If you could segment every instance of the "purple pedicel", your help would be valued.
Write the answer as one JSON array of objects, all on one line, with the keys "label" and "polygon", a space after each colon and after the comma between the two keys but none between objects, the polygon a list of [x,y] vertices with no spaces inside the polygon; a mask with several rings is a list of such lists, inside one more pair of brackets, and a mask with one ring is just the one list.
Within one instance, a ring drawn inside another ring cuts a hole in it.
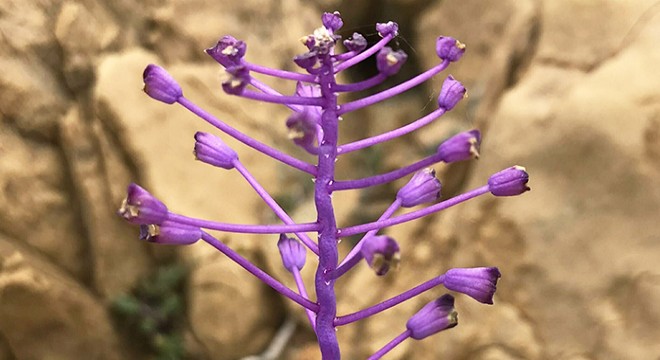
[{"label": "purple pedicel", "polygon": [[[373,146],[405,135],[434,121],[453,108],[466,94],[465,86],[450,76],[446,79],[439,94],[437,109],[402,127],[347,144],[339,145],[339,116],[391,98],[427,81],[463,56],[466,47],[452,37],[439,37],[435,44],[440,63],[408,80],[375,94],[339,104],[337,94],[365,90],[381,83],[401,69],[407,57],[401,50],[392,50],[388,45],[398,34],[398,25],[392,21],[376,24],[376,31],[383,38],[369,47],[363,35],[355,33],[343,44],[349,51],[339,54],[336,46],[342,37],[335,34],[344,24],[339,12],[323,14],[321,26],[300,40],[306,48],[292,60],[306,73],[274,69],[246,61],[246,43],[231,36],[224,36],[206,52],[224,68],[228,76],[221,86],[229,94],[252,100],[283,105],[292,111],[286,121],[293,142],[316,157],[316,164],[310,164],[251,138],[202,109],[183,96],[180,85],[161,67],[150,65],[144,71],[145,92],[154,99],[170,104],[176,103],[247,146],[312,177],[314,181],[314,201],[317,213],[316,221],[308,223],[294,221],[238,159],[237,153],[216,136],[201,132],[196,134],[195,154],[198,159],[215,166],[238,172],[281,222],[270,224],[233,224],[194,218],[170,212],[165,205],[142,188],[132,183],[118,215],[141,227],[141,238],[154,243],[188,245],[201,241],[216,249],[264,283],[303,308],[316,335],[323,360],[337,360],[342,358],[335,328],[372,316],[442,285],[448,289],[466,294],[483,303],[492,303],[500,273],[495,267],[455,268],[381,302],[345,315],[338,315],[335,282],[363,258],[380,276],[398,263],[399,245],[387,235],[379,234],[385,228],[418,219],[488,193],[497,196],[513,196],[527,191],[528,173],[521,167],[515,166],[492,175],[487,184],[435,204],[397,215],[401,209],[436,202],[442,186],[429,166],[442,162],[449,163],[477,158],[481,136],[477,130],[462,132],[440,144],[436,153],[398,169],[360,179],[335,180],[335,166],[340,155]],[[339,228],[337,224],[332,199],[334,191],[366,188],[392,182],[413,173],[412,177],[377,221]],[[284,266],[294,278],[297,292],[259,268],[204,230],[235,233],[280,234],[278,245]],[[446,294],[426,305],[405,324],[391,324],[402,328],[401,333],[368,358],[376,360],[408,338],[421,339],[457,325],[453,296]],[[337,84],[337,74],[371,57],[375,55],[378,74],[359,83]],[[314,283],[315,296],[309,296],[301,273],[309,250],[318,257]],[[256,78],[252,74],[297,82],[295,91],[277,91]],[[363,237],[340,263],[337,246],[340,238],[364,233]],[[402,239],[402,244],[410,245],[419,239]],[[294,234],[298,239],[287,237],[285,233]]]}]

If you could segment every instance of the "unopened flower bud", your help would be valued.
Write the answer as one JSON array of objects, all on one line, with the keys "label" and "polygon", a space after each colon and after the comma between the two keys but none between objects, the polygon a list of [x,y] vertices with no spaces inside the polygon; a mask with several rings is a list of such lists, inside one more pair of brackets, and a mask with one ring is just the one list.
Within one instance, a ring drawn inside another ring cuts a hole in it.
[{"label": "unopened flower bud", "polygon": [[489,189],[492,194],[496,196],[513,196],[521,194],[531,189],[527,185],[529,178],[529,176],[524,167],[520,166],[513,166],[497,173],[491,176],[488,181]]},{"label": "unopened flower bud", "polygon": [[284,266],[289,272],[293,272],[295,267],[298,271],[304,267],[306,259],[306,250],[303,244],[296,239],[287,237],[285,234],[281,234],[277,245],[279,249],[282,260]]},{"label": "unopened flower bud", "polygon": [[465,294],[484,304],[493,304],[493,297],[496,290],[496,284],[501,275],[497,267],[480,267],[478,268],[457,268],[451,269],[445,273],[443,285],[447,289]]},{"label": "unopened flower bud", "polygon": [[249,72],[244,66],[240,65],[232,66],[226,68],[227,79],[222,82],[222,88],[227,94],[238,95],[242,93],[249,82],[250,77]]},{"label": "unopened flower bud", "polygon": [[131,223],[136,224],[160,224],[167,218],[168,210],[164,204],[143,188],[133,183],[128,186],[127,192],[127,196],[123,201],[119,210],[118,214]]},{"label": "unopened flower bud", "polygon": [[144,84],[143,91],[152,98],[159,101],[169,104],[176,102],[179,98],[183,96],[181,87],[167,71],[158,65],[150,64],[145,69],[143,73],[143,78]]},{"label": "unopened flower bud", "polygon": [[387,76],[391,76],[397,73],[406,61],[407,59],[407,54],[403,50],[399,50],[395,51],[388,47],[383,47],[379,52],[376,57],[377,70]]},{"label": "unopened flower bud", "polygon": [[464,53],[466,48],[464,44],[454,38],[450,37],[439,36],[436,41],[436,53],[440,59],[445,60],[452,62],[458,61]]},{"label": "unopened flower bud", "polygon": [[339,12],[335,11],[336,12],[330,13],[327,12],[322,15],[322,22],[325,28],[334,32],[335,32],[340,29],[343,25],[343,21]]},{"label": "unopened flower bud", "polygon": [[455,80],[453,76],[449,75],[444,81],[438,98],[438,105],[447,111],[451,110],[457,105],[459,101],[466,97],[467,97],[465,88],[459,81]]},{"label": "unopened flower bud", "polygon": [[184,225],[169,221],[165,221],[159,225],[151,224],[140,226],[140,239],[156,243],[168,245],[188,245],[197,242],[202,236],[202,231],[198,228]]},{"label": "unopened flower bud", "polygon": [[425,168],[415,173],[409,182],[400,189],[397,194],[397,198],[401,201],[401,206],[406,207],[411,207],[430,202],[434,202],[440,197],[441,185],[440,181],[435,176],[435,171],[430,168]]},{"label": "unopened flower bud", "polygon": [[194,136],[196,141],[193,153],[194,153],[196,159],[214,166],[226,169],[230,169],[234,168],[234,162],[239,159],[237,153],[227,145],[218,137],[208,133],[202,132],[197,132]]},{"label": "unopened flower bud", "polygon": [[481,141],[481,136],[479,130],[473,130],[469,131],[463,132],[453,136],[442,143],[437,149],[437,153],[442,161],[449,163],[472,159],[479,157],[479,149]]},{"label": "unopened flower bud", "polygon": [[376,25],[376,29],[380,36],[384,37],[391,34],[393,36],[397,36],[398,34],[398,24],[394,22],[390,21],[386,23],[377,23]]},{"label": "unopened flower bud", "polygon": [[400,259],[400,250],[396,241],[388,236],[380,235],[382,236],[373,236],[366,239],[361,248],[361,253],[369,265],[376,273],[379,276],[385,275],[390,269],[396,270],[398,267]]},{"label": "unopened flower bud", "polygon": [[410,318],[406,324],[406,328],[410,331],[410,337],[417,340],[420,340],[437,333],[443,330],[455,327],[458,323],[458,315],[454,307],[454,298],[450,294],[446,294],[426,305]]},{"label": "unopened flower bud", "polygon": [[219,63],[226,68],[229,67],[239,65],[246,52],[247,45],[242,41],[238,40],[231,36],[225,34],[217,43],[214,47],[206,49],[205,52]]},{"label": "unopened flower bud", "polygon": [[350,51],[359,52],[363,51],[367,46],[368,44],[364,36],[359,33],[355,32],[353,34],[351,39],[348,39],[343,42],[344,46]]}]

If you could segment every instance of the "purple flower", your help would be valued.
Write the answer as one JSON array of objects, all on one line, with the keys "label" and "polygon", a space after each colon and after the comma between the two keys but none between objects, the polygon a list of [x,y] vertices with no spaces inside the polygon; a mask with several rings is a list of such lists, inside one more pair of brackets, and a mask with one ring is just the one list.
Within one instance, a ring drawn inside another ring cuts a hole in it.
[{"label": "purple flower", "polygon": [[319,66],[319,61],[317,52],[310,51],[299,55],[296,55],[293,60],[295,64],[304,69],[309,71],[314,69]]},{"label": "purple flower", "polygon": [[457,268],[451,269],[445,273],[443,284],[447,289],[465,294],[484,304],[493,304],[493,297],[496,290],[496,284],[501,275],[497,267],[479,267],[477,268]]},{"label": "purple flower", "polygon": [[436,200],[440,197],[441,185],[440,181],[435,176],[435,170],[429,168],[425,168],[415,173],[409,182],[401,188],[397,194],[397,198],[401,201],[401,206],[406,207],[413,207],[424,203],[437,201]]},{"label": "purple flower", "polygon": [[461,58],[465,51],[465,45],[459,41],[451,37],[447,37],[441,36],[437,38],[436,45],[436,53],[440,59],[445,60],[452,62],[458,61]]},{"label": "purple flower", "polygon": [[132,183],[127,187],[127,196],[123,201],[119,210],[118,214],[131,223],[136,224],[160,224],[167,218],[168,210],[164,204],[144,189],[136,184]]},{"label": "purple flower", "polygon": [[181,87],[168,72],[158,65],[150,64],[145,69],[143,73],[143,78],[144,84],[143,91],[149,95],[153,99],[169,104],[173,104],[180,98],[183,96]]},{"label": "purple flower", "polygon": [[156,243],[168,245],[188,245],[197,242],[202,236],[202,231],[198,228],[180,224],[169,221],[163,221],[160,225],[150,224],[144,224],[140,226],[140,239]]},{"label": "purple flower", "polygon": [[395,51],[389,47],[385,47],[380,50],[376,57],[377,70],[387,76],[391,76],[399,72],[400,69],[407,60],[407,54],[403,50],[399,50]]},{"label": "purple flower", "polygon": [[406,324],[406,328],[410,331],[410,337],[417,340],[420,340],[437,333],[443,330],[455,327],[458,323],[458,315],[454,307],[454,297],[448,294],[446,294],[432,301],[426,305],[410,318]]},{"label": "purple flower", "polygon": [[491,176],[488,181],[489,189],[492,194],[496,196],[512,196],[519,195],[531,189],[526,185],[530,177],[523,166],[513,166],[497,173]]},{"label": "purple flower", "polygon": [[442,143],[437,149],[437,153],[441,161],[449,163],[472,159],[479,157],[479,149],[481,141],[481,136],[479,130],[471,130],[454,135]]},{"label": "purple flower", "polygon": [[395,36],[399,35],[398,34],[398,24],[394,22],[390,21],[386,23],[377,23],[376,25],[376,29],[380,36],[383,37],[390,35]]},{"label": "purple flower", "polygon": [[222,87],[225,92],[229,94],[236,95],[241,94],[244,90],[248,83],[250,78],[249,71],[245,66],[241,65],[234,65],[226,68],[227,79],[222,83]]},{"label": "purple flower", "polygon": [[343,25],[343,21],[339,12],[335,11],[336,12],[330,13],[327,12],[322,15],[322,22],[325,28],[326,28],[331,31],[335,32],[340,29]]},{"label": "purple flower", "polygon": [[461,100],[467,96],[465,87],[458,81],[454,79],[454,77],[450,75],[444,80],[438,99],[438,103],[439,107],[443,108],[447,111],[452,110],[457,104]]},{"label": "purple flower", "polygon": [[368,44],[365,38],[361,34],[356,32],[357,33],[353,33],[352,38],[348,39],[343,42],[344,46],[350,51],[359,52],[363,51],[367,46]]},{"label": "purple flower", "polygon": [[376,273],[379,276],[385,275],[391,268],[397,270],[400,259],[400,250],[396,241],[390,237],[382,235],[383,236],[374,236],[368,237],[362,245],[361,252],[363,256],[369,265]]},{"label": "purple flower", "polygon": [[206,49],[205,52],[219,63],[226,68],[233,66],[240,65],[242,59],[245,55],[247,45],[242,41],[238,40],[231,36],[225,34],[217,43],[214,47]]},{"label": "purple flower", "polygon": [[202,132],[197,132],[194,137],[196,141],[193,153],[194,153],[196,159],[214,166],[226,169],[230,169],[234,168],[234,162],[239,159],[235,151],[228,146],[218,137],[208,133]]},{"label": "purple flower", "polygon": [[306,260],[306,248],[296,239],[287,237],[285,234],[281,234],[277,245],[279,249],[284,267],[290,272],[294,272],[294,267],[299,271],[304,267]]}]

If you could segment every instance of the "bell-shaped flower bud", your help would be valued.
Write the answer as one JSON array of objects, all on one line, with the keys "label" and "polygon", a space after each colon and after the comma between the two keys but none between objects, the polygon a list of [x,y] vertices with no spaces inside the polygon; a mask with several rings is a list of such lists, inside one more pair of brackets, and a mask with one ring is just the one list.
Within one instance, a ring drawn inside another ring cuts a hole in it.
[{"label": "bell-shaped flower bud", "polygon": [[466,89],[459,81],[455,80],[453,76],[449,75],[444,81],[438,98],[438,103],[439,107],[444,109],[448,111],[452,110],[458,103],[462,99],[467,97]]},{"label": "bell-shaped flower bud", "polygon": [[238,95],[242,93],[249,82],[250,79],[249,70],[245,67],[241,65],[227,67],[225,70],[227,77],[222,83],[222,88],[227,94]]},{"label": "bell-shaped flower bud", "polygon": [[143,73],[143,78],[144,84],[143,91],[154,99],[171,105],[183,96],[181,87],[167,71],[158,65],[150,64],[145,69]]},{"label": "bell-shaped flower bud", "polygon": [[363,242],[361,249],[361,253],[369,265],[375,272],[379,276],[385,275],[390,269],[396,270],[398,267],[400,259],[400,250],[396,241],[388,236],[381,235],[369,237]]},{"label": "bell-shaped flower bud", "polygon": [[317,137],[317,123],[315,118],[311,116],[310,111],[301,111],[299,112],[295,112],[287,118],[286,125],[289,131],[288,132],[288,136],[296,145],[300,146],[310,152],[314,153],[314,148]]},{"label": "bell-shaped flower bud", "polygon": [[436,41],[436,53],[440,59],[445,60],[452,62],[458,61],[464,53],[466,48],[464,44],[454,38],[450,37],[439,36]]},{"label": "bell-shaped flower bud", "polygon": [[204,51],[225,68],[238,65],[241,63],[241,59],[245,56],[247,46],[245,42],[238,40],[231,36],[225,35],[219,40],[215,46],[207,49]]},{"label": "bell-shaped flower bud", "polygon": [[299,271],[304,267],[306,259],[306,250],[303,244],[296,239],[287,237],[285,234],[281,234],[277,244],[282,260],[284,267],[290,272],[294,273],[294,268]]},{"label": "bell-shaped flower bud", "polygon": [[519,195],[531,189],[526,185],[530,177],[523,166],[513,166],[492,175],[488,181],[489,189],[492,194],[496,196],[512,196]]},{"label": "bell-shaped flower bud", "polygon": [[160,225],[150,224],[140,226],[140,239],[156,243],[168,245],[188,245],[197,242],[202,236],[202,231],[198,228],[169,221],[163,221]]},{"label": "bell-shaped flower bud", "polygon": [[465,294],[484,304],[493,304],[493,297],[496,290],[496,284],[501,275],[497,267],[480,267],[478,268],[457,268],[451,269],[445,273],[443,285],[447,289]]},{"label": "bell-shaped flower bud", "polygon": [[339,12],[335,11],[336,12],[330,13],[327,12],[322,15],[322,22],[324,26],[324,27],[333,32],[335,32],[340,29],[343,25],[343,21]]},{"label": "bell-shaped flower bud", "polygon": [[432,301],[426,305],[410,318],[406,324],[406,328],[410,331],[410,337],[417,340],[420,340],[437,333],[443,330],[455,327],[458,323],[458,316],[457,312],[454,308],[454,297],[449,294],[445,294],[437,299]]},{"label": "bell-shaped flower bud", "polygon": [[440,197],[441,185],[440,181],[435,176],[435,170],[429,168],[425,168],[415,173],[409,182],[400,189],[397,194],[397,198],[401,201],[401,206],[406,207],[411,207],[430,202],[434,202]]},{"label": "bell-shaped flower bud", "polygon": [[197,132],[194,136],[196,141],[193,153],[194,153],[196,159],[214,166],[226,169],[230,169],[234,168],[234,162],[239,159],[237,153],[227,145],[217,136],[203,132]]},{"label": "bell-shaped flower bud", "polygon": [[298,55],[296,55],[293,60],[295,64],[304,69],[309,71],[314,69],[318,67],[320,63],[319,64],[318,53],[311,51]]},{"label": "bell-shaped flower bud", "polygon": [[379,52],[376,57],[377,70],[387,76],[391,76],[399,72],[400,69],[407,60],[407,54],[403,50],[399,50],[395,51],[388,47],[383,47]]},{"label": "bell-shaped flower bud", "polygon": [[143,188],[131,182],[127,189],[127,197],[123,200],[120,208],[117,213],[132,224],[160,224],[167,218],[168,210],[164,204]]},{"label": "bell-shaped flower bud", "polygon": [[355,32],[353,34],[351,39],[348,39],[343,42],[344,46],[350,51],[358,52],[358,53],[362,51],[367,47],[368,43],[364,37],[364,36],[359,33]]},{"label": "bell-shaped flower bud", "polygon": [[454,135],[442,143],[437,149],[437,153],[442,161],[449,163],[478,158],[479,156],[479,149],[481,141],[481,136],[479,130],[471,130]]},{"label": "bell-shaped flower bud", "polygon": [[377,23],[376,25],[376,29],[380,36],[384,37],[391,34],[394,37],[398,35],[398,24],[394,22],[390,21],[386,23]]}]

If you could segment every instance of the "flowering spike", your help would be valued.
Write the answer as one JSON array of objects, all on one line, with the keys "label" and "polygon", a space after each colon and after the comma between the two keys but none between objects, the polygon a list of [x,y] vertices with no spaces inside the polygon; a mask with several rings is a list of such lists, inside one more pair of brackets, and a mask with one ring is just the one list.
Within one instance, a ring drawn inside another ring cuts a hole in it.
[{"label": "flowering spike", "polygon": [[496,284],[501,275],[497,267],[479,267],[477,268],[457,268],[451,269],[445,273],[443,283],[446,289],[465,294],[484,304],[493,304],[493,297],[496,290]]},{"label": "flowering spike", "polygon": [[406,61],[407,59],[407,54],[403,50],[399,50],[395,51],[389,47],[385,47],[380,50],[376,57],[377,70],[387,76],[391,76],[397,73]]},{"label": "flowering spike", "polygon": [[304,267],[306,259],[306,249],[300,242],[293,238],[288,238],[285,234],[281,234],[277,245],[279,249],[283,264],[288,271],[293,273],[295,268],[299,271]]},{"label": "flowering spike", "polygon": [[362,245],[361,252],[363,256],[369,265],[376,273],[379,276],[385,275],[391,268],[395,270],[398,268],[400,257],[400,250],[396,241],[392,237],[381,235],[383,236],[376,236],[368,237]]},{"label": "flowering spike", "polygon": [[363,51],[367,46],[368,44],[364,36],[359,33],[355,32],[350,39],[345,40],[343,43],[346,48],[350,51],[359,52]]},{"label": "flowering spike", "polygon": [[441,36],[436,39],[436,52],[439,58],[446,61],[453,62],[457,61],[461,58],[465,51],[466,46],[459,41],[452,37],[447,37]]},{"label": "flowering spike", "polygon": [[211,134],[203,132],[197,132],[194,136],[196,141],[193,153],[194,153],[196,159],[214,166],[226,169],[230,169],[234,168],[234,162],[239,159],[237,153],[223,142],[220,138]]},{"label": "flowering spike", "polygon": [[406,207],[411,207],[430,202],[434,202],[440,197],[441,185],[440,181],[435,176],[435,170],[429,168],[425,168],[415,173],[409,182],[401,188],[397,194],[397,198],[401,201],[401,206]]},{"label": "flowering spike", "polygon": [[479,130],[472,130],[463,132],[453,136],[442,143],[437,149],[437,153],[442,161],[449,163],[461,161],[479,157],[479,149],[481,141],[481,136]]},{"label": "flowering spike", "polygon": [[245,66],[241,65],[234,65],[226,68],[227,79],[222,83],[222,87],[225,92],[229,94],[235,95],[239,95],[243,92],[249,81],[249,70]]},{"label": "flowering spike", "polygon": [[343,21],[339,12],[337,11],[331,13],[326,12],[322,16],[322,22],[325,28],[333,32],[335,32],[340,29],[343,25]]},{"label": "flowering spike", "polygon": [[488,181],[489,189],[494,196],[512,196],[519,195],[531,189],[526,185],[530,177],[523,166],[513,166],[497,173],[491,176]]},{"label": "flowering spike", "polygon": [[398,24],[394,22],[390,21],[386,23],[377,23],[376,25],[376,29],[380,36],[383,37],[390,35],[394,36],[395,38],[398,34]]},{"label": "flowering spike", "polygon": [[169,104],[173,103],[183,96],[181,88],[174,78],[164,69],[158,65],[150,64],[145,69],[143,73],[143,78],[144,84],[143,91],[149,95],[153,99]]},{"label": "flowering spike", "polygon": [[231,36],[225,34],[217,43],[214,47],[206,49],[205,52],[219,63],[226,68],[229,67],[238,65],[241,63],[241,59],[245,56],[247,45],[242,41],[238,40]]},{"label": "flowering spike", "polygon": [[188,245],[197,242],[202,236],[202,232],[199,228],[183,225],[169,221],[163,221],[160,225],[150,224],[144,224],[140,226],[140,239],[156,243],[168,245]]},{"label": "flowering spike", "polygon": [[465,88],[459,81],[455,80],[453,76],[449,75],[443,83],[438,99],[438,106],[448,111],[452,110],[457,104],[461,100],[466,97],[467,97]]},{"label": "flowering spike", "polygon": [[163,203],[137,184],[131,183],[127,189],[127,196],[123,201],[119,210],[118,214],[131,223],[136,224],[160,224],[167,218],[168,210]]},{"label": "flowering spike", "polygon": [[458,323],[458,315],[454,307],[454,297],[449,294],[446,294],[427,304],[408,320],[406,326],[410,333],[410,337],[417,340],[420,340],[437,333],[443,330],[455,327]]}]

